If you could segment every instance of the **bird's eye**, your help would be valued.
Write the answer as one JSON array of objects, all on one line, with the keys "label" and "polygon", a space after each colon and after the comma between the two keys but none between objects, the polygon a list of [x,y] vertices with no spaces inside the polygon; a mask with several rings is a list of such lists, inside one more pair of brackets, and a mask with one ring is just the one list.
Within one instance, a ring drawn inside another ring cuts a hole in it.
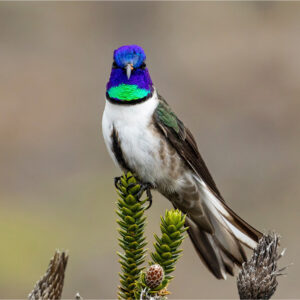
[{"label": "bird's eye", "polygon": [[145,65],[144,61],[140,67],[141,69],[145,69],[146,67],[146,63]]},{"label": "bird's eye", "polygon": [[117,68],[118,67],[115,61],[114,61],[112,65],[112,68]]}]

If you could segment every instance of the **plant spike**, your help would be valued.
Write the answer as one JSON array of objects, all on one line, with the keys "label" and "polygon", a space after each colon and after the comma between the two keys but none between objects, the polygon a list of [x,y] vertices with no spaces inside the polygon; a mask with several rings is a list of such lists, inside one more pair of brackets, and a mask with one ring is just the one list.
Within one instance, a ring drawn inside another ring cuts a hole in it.
[{"label": "plant spike", "polygon": [[119,231],[120,235],[119,242],[120,247],[124,250],[124,253],[117,252],[120,258],[119,262],[121,265],[120,281],[121,285],[119,288],[119,297],[123,299],[135,299],[134,291],[136,287],[136,283],[143,269],[140,265],[145,261],[145,252],[144,248],[146,244],[144,234],[145,223],[146,217],[144,217],[145,205],[144,205],[147,199],[140,201],[141,195],[141,186],[137,182],[131,172],[122,175],[116,184],[117,190],[120,197],[117,204],[118,207],[117,214],[120,218],[117,222],[120,226]]},{"label": "plant spike", "polygon": [[161,225],[160,225],[162,237],[160,238],[155,235],[156,243],[155,241],[154,245],[156,252],[150,254],[154,262],[162,266],[164,270],[165,274],[165,279],[170,280],[174,277],[169,275],[174,271],[176,262],[179,258],[182,251],[178,249],[185,237],[184,232],[188,229],[184,226],[185,222],[185,215],[181,213],[178,209],[174,210],[167,210],[164,217],[161,217]]},{"label": "plant spike", "polygon": [[152,269],[148,269],[146,273],[142,272],[137,284],[136,298],[151,299],[149,298],[162,299],[166,299],[166,297],[169,293],[166,288],[173,276],[169,275],[175,270],[175,265],[179,258],[182,250],[178,249],[185,237],[184,233],[188,228],[184,226],[185,222],[185,215],[176,209],[177,210],[167,210],[164,217],[161,217],[161,223],[160,227],[162,236],[160,237],[154,235],[156,241],[154,244],[155,252],[151,253],[151,256],[154,262],[150,262],[150,266],[155,264],[157,270],[160,266],[163,270],[163,274],[159,285],[154,287],[150,283],[148,272]]}]

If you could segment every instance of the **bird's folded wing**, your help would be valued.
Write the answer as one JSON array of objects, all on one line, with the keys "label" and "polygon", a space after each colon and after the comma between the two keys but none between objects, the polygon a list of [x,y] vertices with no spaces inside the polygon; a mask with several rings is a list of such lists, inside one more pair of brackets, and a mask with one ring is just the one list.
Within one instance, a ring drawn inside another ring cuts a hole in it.
[{"label": "bird's folded wing", "polygon": [[185,127],[182,121],[178,119],[176,115],[172,111],[170,107],[167,103],[164,98],[159,95],[159,104],[156,109],[154,113],[154,120],[155,124],[169,142],[176,150],[179,154],[193,171],[204,181],[211,191],[219,200],[224,201],[205,163],[200,154],[195,140],[192,134],[189,129]]}]

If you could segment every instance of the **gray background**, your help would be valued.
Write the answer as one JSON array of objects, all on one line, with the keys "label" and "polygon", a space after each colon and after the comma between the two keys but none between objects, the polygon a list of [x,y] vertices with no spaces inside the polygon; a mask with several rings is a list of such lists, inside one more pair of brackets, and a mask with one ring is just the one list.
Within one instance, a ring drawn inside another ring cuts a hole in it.
[{"label": "gray background", "polygon": [[[84,298],[115,298],[118,281],[117,244],[115,207],[116,195],[111,178],[121,173],[113,165],[106,151],[101,134],[101,117],[104,106],[105,87],[110,71],[113,50],[124,44],[136,43],[144,47],[151,76],[157,88],[194,134],[200,149],[219,187],[230,206],[244,218],[263,231],[274,230],[282,234],[282,247],[287,247],[286,257],[280,262],[281,266],[294,263],[289,269],[287,277],[281,277],[276,298],[299,298],[300,206],[299,112],[300,44],[300,3],[270,2],[266,3],[250,2],[194,2],[190,3],[172,2],[121,2],[60,2],[0,2],[0,237],[0,297],[25,297],[46,268],[48,260],[56,248],[69,249],[70,257],[63,297],[71,298],[78,290]],[[237,298],[235,278],[217,282],[205,268],[193,251],[190,241],[186,239],[184,256],[177,265],[176,277],[170,286],[171,298]],[[159,216],[171,205],[162,197],[154,192],[154,205],[148,213],[148,235],[158,231]],[[148,247],[152,249],[153,237]]]}]

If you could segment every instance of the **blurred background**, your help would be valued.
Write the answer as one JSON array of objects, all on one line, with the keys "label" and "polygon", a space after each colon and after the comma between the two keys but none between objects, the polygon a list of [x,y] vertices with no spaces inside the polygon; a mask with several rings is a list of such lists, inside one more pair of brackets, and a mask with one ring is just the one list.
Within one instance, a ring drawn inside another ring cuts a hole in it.
[{"label": "blurred background", "polygon": [[[286,255],[280,262],[281,267],[293,263],[288,270],[288,276],[279,278],[279,286],[274,298],[299,298],[300,206],[300,161],[299,157],[300,109],[300,2],[190,2],[146,2],[0,2],[0,238],[0,298],[25,298],[45,270],[55,249],[68,249],[70,256],[63,297],[72,298],[78,290],[84,298],[115,298],[118,281],[117,242],[115,206],[116,196],[112,178],[120,174],[106,152],[101,131],[101,118],[105,103],[105,86],[110,73],[113,50],[121,45],[135,43],[144,47],[151,76],[157,88],[194,134],[200,149],[224,197],[233,209],[250,223],[264,232],[274,230],[282,235],[281,247],[287,247]],[[184,256],[177,265],[176,277],[170,286],[171,298],[236,298],[237,294],[235,278],[219,282],[206,270],[187,239],[184,244]],[[152,249],[152,233],[159,230],[159,217],[170,204],[159,193],[154,193],[154,204],[148,212],[148,224],[149,248]]]}]

